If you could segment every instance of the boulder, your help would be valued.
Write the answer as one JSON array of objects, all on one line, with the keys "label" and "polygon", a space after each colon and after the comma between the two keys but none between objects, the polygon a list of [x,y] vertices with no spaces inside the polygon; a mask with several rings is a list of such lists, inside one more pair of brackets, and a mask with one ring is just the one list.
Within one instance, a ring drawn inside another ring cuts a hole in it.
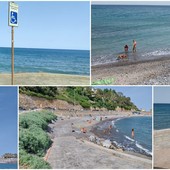
[{"label": "boulder", "polygon": [[96,137],[92,135],[89,137],[89,139],[90,141],[95,143],[96,141]]},{"label": "boulder", "polygon": [[100,139],[98,138],[96,138],[96,144],[101,145],[102,144]]},{"label": "boulder", "polygon": [[110,148],[112,144],[110,140],[105,140],[102,145],[104,146],[102,147]]}]

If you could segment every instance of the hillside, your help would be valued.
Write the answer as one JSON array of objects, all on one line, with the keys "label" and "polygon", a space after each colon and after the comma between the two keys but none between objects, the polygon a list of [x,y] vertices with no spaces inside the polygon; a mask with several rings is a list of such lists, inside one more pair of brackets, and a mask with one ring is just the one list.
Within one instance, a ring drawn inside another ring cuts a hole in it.
[{"label": "hillside", "polygon": [[19,90],[21,95],[20,96],[20,109],[30,109],[43,108],[47,107],[48,108],[66,109],[67,110],[72,109],[76,110],[87,109],[100,109],[104,108],[108,110],[115,110],[116,108],[120,108],[124,110],[138,110],[138,108],[132,103],[130,98],[125,96],[121,93],[111,89],[95,89],[91,87],[20,87]]}]

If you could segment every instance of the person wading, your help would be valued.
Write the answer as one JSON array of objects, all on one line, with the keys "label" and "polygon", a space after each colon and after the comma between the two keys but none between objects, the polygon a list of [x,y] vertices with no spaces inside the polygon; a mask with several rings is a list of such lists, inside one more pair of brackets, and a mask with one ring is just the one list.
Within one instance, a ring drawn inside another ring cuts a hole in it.
[{"label": "person wading", "polygon": [[137,52],[136,51],[137,42],[134,40],[133,41],[133,53]]}]

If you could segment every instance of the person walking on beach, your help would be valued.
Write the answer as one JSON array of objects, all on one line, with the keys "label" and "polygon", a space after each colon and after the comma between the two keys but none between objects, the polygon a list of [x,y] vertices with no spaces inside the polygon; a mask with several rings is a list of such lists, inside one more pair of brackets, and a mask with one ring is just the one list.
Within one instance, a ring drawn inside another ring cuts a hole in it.
[{"label": "person walking on beach", "polygon": [[133,41],[133,53],[136,52],[136,47],[137,43],[134,39]]},{"label": "person walking on beach", "polygon": [[134,130],[133,128],[131,134],[132,138],[134,138]]}]

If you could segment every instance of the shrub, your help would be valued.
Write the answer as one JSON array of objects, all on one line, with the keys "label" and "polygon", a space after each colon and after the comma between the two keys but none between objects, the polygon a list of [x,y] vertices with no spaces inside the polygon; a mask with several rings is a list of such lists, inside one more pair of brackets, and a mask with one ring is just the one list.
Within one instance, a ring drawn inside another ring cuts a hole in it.
[{"label": "shrub", "polygon": [[35,154],[39,156],[43,156],[45,152],[50,146],[52,142],[49,137],[43,130],[36,126],[33,126],[27,129],[21,129],[20,132],[19,138],[20,144],[20,148],[24,149],[27,153]]},{"label": "shrub", "polygon": [[82,100],[81,99],[80,104],[83,108],[90,108],[91,104],[88,102],[90,101]]},{"label": "shrub", "polygon": [[19,162],[21,170],[22,169],[49,169],[51,168],[49,164],[50,163],[48,163],[41,158],[35,155],[28,154],[27,152],[22,149],[20,149]]},{"label": "shrub", "polygon": [[27,113],[20,115],[19,122],[19,130],[20,128],[19,138],[20,144],[19,142],[20,150],[20,165],[24,168],[41,169],[45,169],[50,168],[49,164],[42,159],[41,160],[40,156],[44,156],[45,153],[52,143],[52,142],[48,135],[46,131],[48,127],[48,123],[57,118],[52,112],[48,111],[39,111],[37,112],[33,112]]},{"label": "shrub", "polygon": [[19,121],[19,125],[23,128],[28,128],[32,126],[33,125],[42,128],[44,130],[46,130],[48,126],[48,122],[49,124],[52,120],[56,119],[56,117],[52,112],[48,111],[41,111],[39,112],[32,112],[25,114],[21,115]]}]

